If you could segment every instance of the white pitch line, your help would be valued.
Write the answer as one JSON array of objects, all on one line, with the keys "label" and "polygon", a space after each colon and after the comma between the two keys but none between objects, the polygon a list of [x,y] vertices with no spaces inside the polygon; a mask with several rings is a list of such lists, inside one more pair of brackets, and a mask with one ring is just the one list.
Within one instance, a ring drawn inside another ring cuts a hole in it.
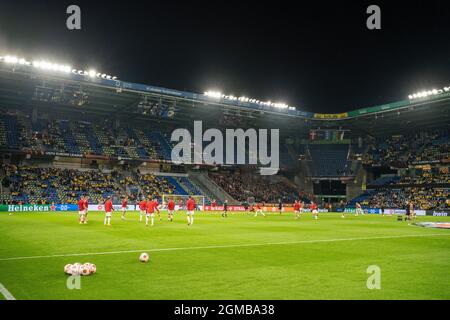
[{"label": "white pitch line", "polygon": [[316,240],[307,240],[287,242],[260,243],[248,244],[217,245],[207,246],[185,247],[161,248],[134,250],[113,251],[82,253],[60,254],[49,255],[31,256],[18,257],[0,258],[0,261],[24,260],[31,259],[52,258],[63,257],[84,256],[101,255],[118,254],[129,253],[152,252],[175,251],[189,250],[212,249],[228,248],[251,247],[263,246],[282,245],[301,244],[305,244],[329,242],[350,241],[368,240],[391,239],[402,238],[423,237],[450,236],[450,234],[440,233],[442,234],[424,234],[410,235],[388,236],[367,237],[351,238],[324,239]]},{"label": "white pitch line", "polygon": [[4,287],[2,283],[0,283],[0,293],[4,296],[6,300],[16,300],[14,296]]}]

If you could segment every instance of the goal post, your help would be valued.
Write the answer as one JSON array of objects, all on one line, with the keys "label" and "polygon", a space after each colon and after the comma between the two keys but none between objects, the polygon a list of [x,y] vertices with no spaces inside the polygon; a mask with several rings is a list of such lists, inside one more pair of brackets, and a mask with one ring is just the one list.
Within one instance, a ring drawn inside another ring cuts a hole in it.
[{"label": "goal post", "polygon": [[[167,204],[169,200],[173,200],[175,203],[175,208],[179,210],[179,209],[185,210],[186,203],[187,199],[188,201],[189,195],[181,195],[167,194],[163,194],[162,197],[162,203],[164,210],[167,206]],[[191,195],[191,196],[200,210],[204,210],[205,202],[205,196],[201,195]],[[181,204],[181,208],[180,209],[180,204]]]}]

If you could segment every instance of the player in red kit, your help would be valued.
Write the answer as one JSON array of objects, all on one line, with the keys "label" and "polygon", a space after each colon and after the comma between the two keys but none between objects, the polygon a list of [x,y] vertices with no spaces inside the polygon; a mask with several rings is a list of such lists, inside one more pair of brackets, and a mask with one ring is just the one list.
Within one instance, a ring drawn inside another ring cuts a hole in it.
[{"label": "player in red kit", "polygon": [[146,210],[147,202],[146,197],[143,196],[141,199],[141,200],[138,204],[140,212],[140,221],[142,221],[142,217],[145,216],[146,212]]},{"label": "player in red kit", "polygon": [[194,212],[196,205],[195,201],[194,200],[190,195],[186,203],[187,210],[187,214],[188,226],[192,225],[194,222]]},{"label": "player in red kit", "polygon": [[84,200],[85,216],[85,223],[87,223],[88,219],[87,221],[88,213],[88,205],[89,205],[88,201],[88,197],[86,194]]},{"label": "player in red kit", "polygon": [[85,205],[84,196],[81,196],[79,202],[78,200],[79,217],[79,222],[80,224],[84,224],[85,222]]},{"label": "player in red kit", "polygon": [[111,217],[112,215],[112,211],[114,211],[113,204],[109,195],[104,205],[105,209],[105,214],[104,225],[106,225],[110,226]]},{"label": "player in red kit", "polygon": [[316,204],[313,202],[311,202],[310,207],[311,211],[313,215],[316,220],[318,219],[318,208],[317,204]]},{"label": "player in red kit", "polygon": [[125,220],[125,215],[127,207],[127,204],[128,198],[126,195],[122,201],[122,206],[121,208],[122,212],[121,219],[124,220]]},{"label": "player in red kit", "polygon": [[259,214],[263,215],[265,218],[265,215],[260,204],[258,203],[256,203],[255,208],[255,217]]},{"label": "player in red kit", "polygon": [[151,226],[155,225],[154,224],[154,213],[155,209],[159,214],[158,203],[155,197],[153,200],[152,197],[149,197],[149,199],[146,204],[146,226],[148,226],[148,219],[150,216],[151,220]]},{"label": "player in red kit", "polygon": [[170,198],[167,205],[168,215],[168,220],[171,222],[173,222],[173,215],[175,207],[175,202],[171,199]]},{"label": "player in red kit", "polygon": [[145,216],[146,211],[146,207],[147,201],[146,202],[145,197],[142,197],[142,199],[139,203],[140,215],[140,222],[142,222],[142,218],[144,214]]},{"label": "player in red kit", "polygon": [[298,219],[299,219],[300,215],[300,202],[297,200],[295,200],[294,204],[294,208],[295,218]]}]

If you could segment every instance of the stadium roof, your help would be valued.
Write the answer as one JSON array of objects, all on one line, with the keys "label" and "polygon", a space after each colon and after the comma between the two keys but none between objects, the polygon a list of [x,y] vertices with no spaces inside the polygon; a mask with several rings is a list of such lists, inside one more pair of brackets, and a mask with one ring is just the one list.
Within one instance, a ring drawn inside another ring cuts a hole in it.
[{"label": "stadium roof", "polygon": [[[446,87],[444,90],[420,94],[407,100],[335,114],[326,114],[306,112],[283,105],[274,105],[246,98],[239,98],[217,94],[200,94],[122,81],[114,77],[92,71],[75,70],[67,66],[60,66],[42,62],[35,64],[22,59],[2,57],[0,61],[0,97],[1,107],[14,107],[39,106],[45,104],[58,103],[60,110],[84,110],[92,113],[132,115],[143,118],[146,104],[164,104],[176,111],[177,116],[160,120],[173,122],[199,119],[215,121],[218,114],[224,113],[263,122],[269,119],[278,124],[277,120],[283,121],[287,128],[303,131],[312,126],[331,127],[343,126],[350,127],[360,133],[375,135],[396,133],[401,125],[410,129],[412,126],[427,127],[445,126],[450,122],[450,93]],[[61,97],[76,96],[69,102]],[[299,119],[303,125],[299,126]]]}]

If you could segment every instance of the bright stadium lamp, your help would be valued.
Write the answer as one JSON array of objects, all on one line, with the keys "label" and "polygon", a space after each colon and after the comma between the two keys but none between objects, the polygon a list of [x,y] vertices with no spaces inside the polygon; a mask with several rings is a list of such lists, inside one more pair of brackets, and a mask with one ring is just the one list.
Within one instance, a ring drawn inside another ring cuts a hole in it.
[{"label": "bright stadium lamp", "polygon": [[8,63],[14,64],[18,62],[18,58],[14,56],[6,56],[5,58],[5,62]]},{"label": "bright stadium lamp", "polygon": [[96,76],[97,72],[93,69],[90,69],[88,73],[91,78],[94,78]]},{"label": "bright stadium lamp", "polygon": [[221,92],[217,91],[206,91],[204,94],[207,96],[214,98],[218,98],[217,99],[222,97],[223,96]]}]

